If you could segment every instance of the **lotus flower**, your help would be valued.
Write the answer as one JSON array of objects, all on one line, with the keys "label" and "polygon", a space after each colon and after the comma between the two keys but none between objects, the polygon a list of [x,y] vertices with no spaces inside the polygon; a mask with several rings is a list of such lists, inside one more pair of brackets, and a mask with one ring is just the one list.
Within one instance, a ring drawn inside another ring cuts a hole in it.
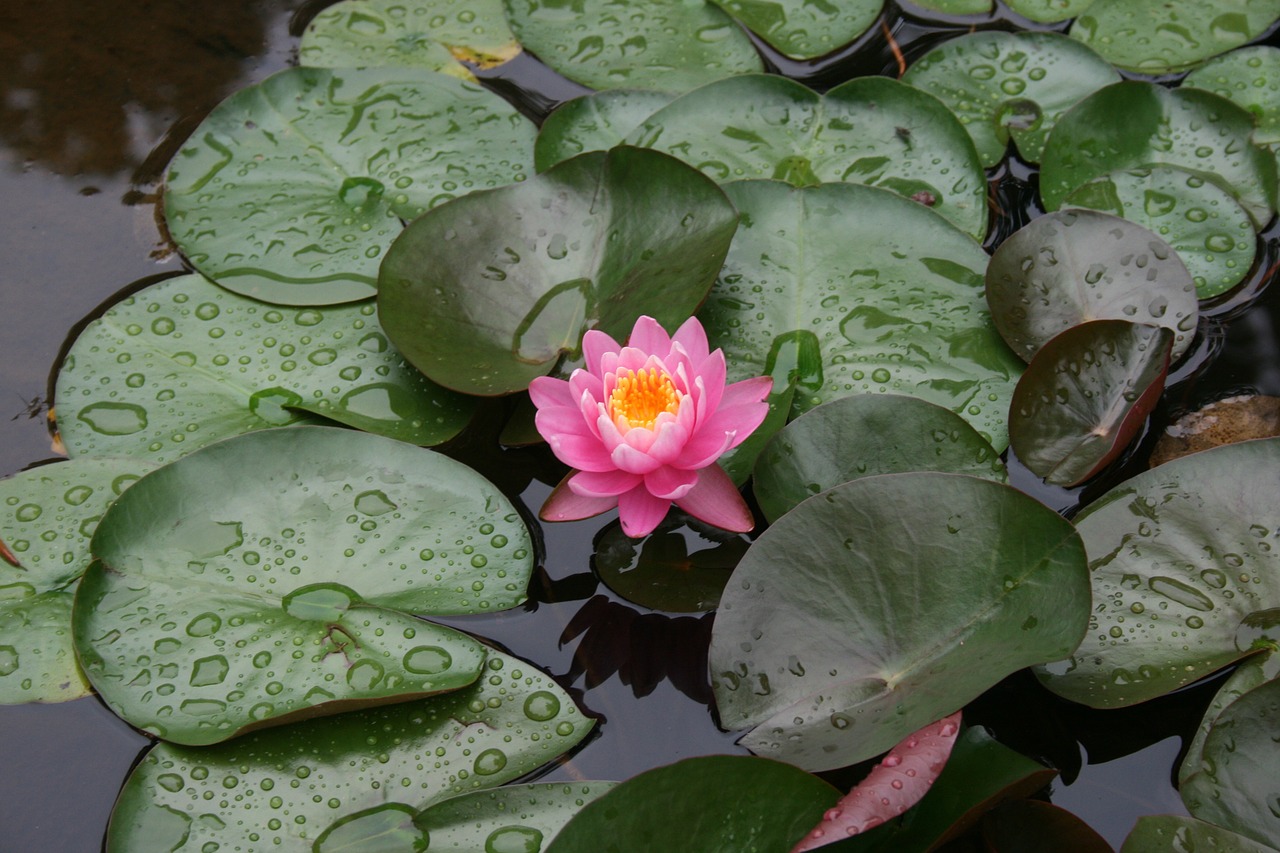
[{"label": "lotus flower", "polygon": [[715,460],[747,438],[766,417],[771,378],[759,377],[726,385],[726,364],[722,350],[710,351],[705,331],[695,318],[689,319],[670,337],[652,317],[639,317],[624,348],[602,331],[588,331],[582,339],[586,368],[574,370],[568,381],[543,376],[532,381],[529,395],[538,409],[535,424],[559,460],[575,468],[548,498],[539,515],[546,521],[568,521],[589,517],[617,507],[624,533],[635,538],[652,532],[673,504],[702,521],[737,533],[751,530],[754,519],[736,487]]}]

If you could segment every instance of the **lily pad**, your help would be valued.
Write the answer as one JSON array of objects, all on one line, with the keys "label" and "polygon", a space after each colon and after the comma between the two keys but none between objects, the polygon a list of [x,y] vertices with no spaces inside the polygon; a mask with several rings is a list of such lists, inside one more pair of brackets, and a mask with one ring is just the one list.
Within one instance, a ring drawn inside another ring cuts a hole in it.
[{"label": "lily pad", "polygon": [[303,66],[344,67],[397,66],[439,71],[463,79],[475,79],[462,61],[486,68],[502,64],[520,53],[520,47],[506,22],[501,0],[345,0],[320,11],[303,32],[299,48],[299,61]]},{"label": "lily pad", "polygon": [[835,400],[806,412],[774,435],[756,463],[752,488],[764,515],[772,523],[806,498],[844,482],[866,476],[915,471],[934,471],[968,474],[1005,483],[1008,474],[995,449],[962,418],[951,411],[916,398],[890,394],[860,394]]},{"label": "lily pad", "polygon": [[1074,649],[1088,622],[1090,602],[1083,546],[1070,524],[1035,500],[1008,486],[969,476],[928,472],[867,477],[840,485],[802,503],[766,530],[743,558],[724,593],[713,629],[709,661],[718,711],[726,729],[753,727],[740,741],[755,752],[782,758],[812,771],[844,766],[878,755],[926,724],[951,713],[1021,666],[1062,658]]},{"label": "lily pad", "polygon": [[1212,93],[1193,88],[1168,89],[1148,82],[1126,81],[1100,89],[1061,116],[1043,151],[1039,190],[1046,209],[1053,211],[1064,205],[1067,195],[1082,184],[1117,170],[1165,164],[1184,168],[1230,192],[1248,213],[1256,229],[1261,229],[1271,218],[1275,208],[1277,179],[1275,157],[1251,143],[1253,118],[1250,112]]},{"label": "lily pad", "polygon": [[985,174],[967,134],[954,116],[934,98],[914,88],[885,77],[857,77],[820,96],[803,85],[776,75],[748,75],[720,81],[691,92],[654,113],[626,139],[630,143],[671,153],[720,182],[769,177],[799,186],[839,181],[870,185],[892,190],[934,210],[977,239],[985,235],[988,221]]},{"label": "lily pad", "polygon": [[0,704],[67,701],[91,693],[76,661],[71,636],[71,611],[76,585],[89,563],[89,540],[101,514],[129,486],[154,466],[138,460],[90,459],[41,466],[0,480],[0,544],[9,554],[0,561]]},{"label": "lily pad", "polygon": [[211,744],[254,728],[464,687],[478,677],[484,650],[467,635],[414,618],[419,615],[497,611],[522,603],[532,566],[530,538],[514,507],[491,485],[468,467],[430,451],[362,433],[321,426],[255,432],[206,447],[145,477],[103,517],[92,542],[94,561],[81,584],[72,618],[77,652],[91,682],[112,709],[138,727],[177,743]]},{"label": "lily pad", "polygon": [[1102,320],[1077,325],[1053,338],[1038,351],[1015,389],[1009,417],[1011,447],[1028,469],[1049,483],[1071,487],[1091,477],[1116,458],[1135,437],[1163,392],[1174,334],[1169,329],[1117,320]]},{"label": "lily pad", "polygon": [[421,812],[415,822],[427,835],[437,850],[480,851],[531,853],[544,849],[570,819],[589,803],[616,787],[615,782],[577,782],[515,785],[461,795],[433,805]]},{"label": "lily pad", "polygon": [[559,106],[543,122],[535,144],[535,164],[538,171],[543,172],[560,162],[585,152],[607,150],[618,145],[653,113],[670,103],[676,96],[670,93],[640,89],[612,89],[576,98]]},{"label": "lily pad", "polygon": [[1149,75],[1157,75],[1184,70],[1212,57],[1248,43],[1264,33],[1280,16],[1280,5],[1274,0],[1182,0],[1176,3],[1153,3],[1148,0],[1096,0],[1073,22],[1070,36],[1091,46],[1108,61],[1121,68]]},{"label": "lily pad", "polygon": [[641,773],[584,807],[553,840],[543,853],[599,853],[603,848],[618,853],[651,853],[655,851],[741,851],[747,853],[787,850],[803,836],[839,798],[838,791],[820,779],[787,764],[745,756],[703,756]]},{"label": "lily pad", "polygon": [[1184,78],[1181,85],[1210,91],[1229,100],[1253,114],[1256,124],[1252,138],[1255,143],[1262,145],[1274,145],[1280,142],[1280,48],[1266,45],[1257,45],[1238,49],[1210,61],[1195,69]]},{"label": "lily pad", "polygon": [[1280,506],[1275,499],[1275,486],[1280,480],[1280,439],[1261,439],[1208,450],[1168,462],[1117,486],[1078,515],[1076,524],[1088,550],[1096,608],[1089,633],[1070,659],[1047,666],[1038,674],[1051,691],[1094,707],[1123,707],[1169,693],[1267,646],[1280,621]]},{"label": "lily pad", "polygon": [[640,315],[649,314],[666,328],[676,329],[700,304],[720,268],[736,226],[737,212],[713,182],[671,157],[640,149],[622,147],[575,157],[518,186],[463,197],[416,220],[395,243],[381,269],[378,313],[390,338],[412,363],[440,384],[469,394],[492,395],[523,391],[533,378],[551,373],[566,354],[577,358],[583,333],[594,327],[624,339]]},{"label": "lily pad", "polygon": [[581,0],[569,4],[556,0],[504,0],[508,21],[521,44],[562,76],[597,90],[616,88],[640,88],[682,92],[727,75],[764,71],[762,62],[746,33],[723,10],[708,2],[677,0],[653,0],[621,7],[612,0]]},{"label": "lily pad", "polygon": [[323,305],[361,300],[374,296],[379,263],[404,222],[457,195],[523,180],[530,169],[534,126],[497,95],[449,76],[400,68],[341,69],[291,68],[237,92],[213,110],[170,164],[165,190],[165,218],[174,241],[197,270],[237,293],[285,305]]},{"label": "lily pad", "polygon": [[1275,847],[1258,843],[1251,839],[1217,826],[1184,815],[1155,815],[1140,817],[1121,848],[1120,853],[1167,853],[1171,850],[1220,850],[1235,853],[1274,853]]},{"label": "lily pad", "polygon": [[1006,445],[1005,414],[1022,365],[995,331],[983,298],[983,275],[989,258],[971,238],[922,205],[875,188],[839,183],[799,189],[775,181],[743,181],[724,188],[744,217],[717,283],[699,313],[713,346],[725,350],[731,381],[761,375],[775,376],[784,365],[796,389],[792,404],[793,417],[824,402],[864,392],[912,395],[960,413],[999,451]]},{"label": "lily pad", "polygon": [[217,440],[263,428],[328,419],[415,444],[436,445],[454,436],[470,421],[476,402],[431,383],[391,348],[378,323],[373,304],[295,309],[278,308],[230,293],[196,274],[166,280],[123,299],[85,327],[62,363],[55,391],[59,433],[70,456],[127,455],[167,462]]},{"label": "lily pad", "polygon": [[570,696],[551,679],[521,660],[489,649],[483,676],[469,688],[444,696],[359,711],[255,733],[218,746],[195,748],[161,743],[148,752],[126,782],[111,817],[106,848],[111,852],[187,849],[270,849],[290,853],[313,853],[315,841],[339,818],[395,801],[417,810],[468,792],[492,788],[529,773],[582,740],[594,723],[580,713]]},{"label": "lily pad", "polygon": [[782,54],[795,59],[813,59],[830,53],[854,41],[866,32],[879,19],[885,0],[846,0],[840,3],[819,3],[806,0],[778,0],[774,2],[760,2],[756,0],[712,0],[720,7]]},{"label": "lily pad", "polygon": [[1090,49],[1058,33],[983,31],[947,40],[919,59],[903,75],[902,81],[938,97],[956,114],[974,142],[983,166],[989,168],[1000,162],[1012,137],[1023,159],[1038,164],[1048,135],[1064,112],[1095,91],[1121,80],[1114,68]]},{"label": "lily pad", "polygon": [[1182,761],[1178,769],[1178,782],[1180,786],[1193,774],[1212,767],[1211,761],[1206,763],[1204,752],[1205,741],[1218,718],[1228,706],[1246,694],[1280,675],[1280,656],[1273,651],[1260,651],[1244,659],[1221,685],[1207,709],[1196,733],[1187,747]]},{"label": "lily pad", "polygon": [[665,521],[637,547],[636,540],[626,536],[618,525],[611,525],[598,535],[592,566],[608,587],[627,601],[652,609],[679,613],[711,611],[715,608],[732,571],[747,549],[750,542],[743,536],[703,527],[701,534],[683,529],[684,519],[677,515]]},{"label": "lily pad", "polygon": [[1160,238],[1135,223],[1093,210],[1066,210],[1036,218],[1005,241],[994,253],[986,275],[987,298],[996,327],[1012,349],[1028,361],[1051,339],[1067,329],[1092,320],[1113,319],[1166,327],[1174,334],[1173,359],[1179,358],[1191,344],[1199,314],[1194,282],[1175,252]]},{"label": "lily pad", "polygon": [[1208,299],[1230,290],[1241,282],[1250,271],[1255,257],[1257,240],[1248,215],[1228,192],[1198,175],[1174,166],[1153,166],[1148,168],[1121,170],[1089,181],[1066,196],[1064,206],[1094,209],[1121,217],[1141,225],[1172,246],[1192,277],[1199,300]]},{"label": "lily pad", "polygon": [[1055,23],[1077,17],[1092,5],[1096,0],[1005,0],[1010,9],[1023,17],[1039,23]]},{"label": "lily pad", "polygon": [[994,0],[910,0],[910,4],[917,7],[949,15],[977,15],[990,13],[994,7]]}]

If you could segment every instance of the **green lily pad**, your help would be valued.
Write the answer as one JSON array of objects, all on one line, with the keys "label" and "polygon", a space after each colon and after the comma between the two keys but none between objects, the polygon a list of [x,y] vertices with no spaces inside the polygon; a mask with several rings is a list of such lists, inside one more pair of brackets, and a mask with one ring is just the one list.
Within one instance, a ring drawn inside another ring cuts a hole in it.
[{"label": "green lily pad", "polygon": [[841,181],[887,188],[934,210],[971,235],[981,239],[988,225],[985,173],[967,134],[953,114],[934,98],[914,88],[885,77],[857,77],[820,96],[803,85],[776,75],[749,75],[722,80],[685,95],[653,114],[626,139],[630,143],[671,153],[720,182],[769,177],[799,186]]},{"label": "green lily pad", "polygon": [[88,459],[41,466],[0,480],[0,542],[18,564],[0,558],[0,704],[67,701],[91,693],[76,661],[71,636],[71,609],[77,582],[89,563],[89,540],[101,514],[124,490],[154,466],[138,460]]},{"label": "green lily pad", "polygon": [[237,92],[213,110],[170,164],[165,191],[165,219],[174,241],[197,270],[237,293],[285,305],[323,305],[361,300],[374,296],[379,263],[404,222],[457,195],[523,180],[532,167],[533,125],[496,94],[449,76],[400,68],[343,69],[291,68]]},{"label": "green lily pad", "polygon": [[1062,206],[1070,192],[1089,181],[1118,170],[1165,164],[1184,168],[1230,192],[1246,210],[1257,230],[1269,222],[1275,209],[1277,179],[1275,157],[1249,142],[1253,131],[1253,114],[1212,93],[1193,88],[1168,89],[1151,83],[1124,81],[1099,90],[1062,115],[1046,143],[1041,162],[1040,191],[1045,207],[1052,212]]},{"label": "green lily pad", "polygon": [[939,98],[956,114],[974,142],[983,166],[990,168],[1002,160],[1011,137],[1025,161],[1038,163],[1050,132],[1064,112],[1094,92],[1121,79],[1112,66],[1087,47],[1057,33],[984,31],[958,37],[942,43],[914,63],[901,78],[907,83]]},{"label": "green lily pad", "polygon": [[222,438],[274,426],[316,422],[324,418],[415,444],[436,445],[454,436],[470,421],[476,402],[433,384],[407,363],[389,344],[378,323],[373,304],[294,309],[279,308],[230,293],[196,274],[166,280],[123,299],[85,327],[64,360],[57,380],[56,407],[60,437],[71,456],[114,454],[169,461]]},{"label": "green lily pad", "polygon": [[1120,454],[1136,435],[1163,393],[1174,334],[1165,328],[1116,320],[1099,320],[1075,326],[1053,338],[1037,352],[1015,390],[1009,416],[1011,446],[1025,466],[1048,483],[1071,487],[1093,476]]},{"label": "green lily pad", "polygon": [[619,853],[652,853],[656,851],[730,851],[752,853],[787,850],[803,836],[839,798],[839,792],[824,781],[787,764],[745,756],[703,756],[647,771],[626,781],[582,809],[553,840],[543,853],[597,853],[605,849]]},{"label": "green lily pad", "polygon": [[754,727],[740,741],[755,752],[779,757],[810,770],[837,768],[876,756],[928,723],[953,712],[1010,673],[1030,664],[1059,659],[1074,650],[1088,622],[1090,602],[1083,546],[1070,524],[1035,500],[1003,484],[968,476],[927,472],[868,477],[841,484],[802,503],[766,530],[741,560],[720,602],[709,651],[713,687],[722,724],[731,729]]},{"label": "green lily pad", "polygon": [[522,45],[560,75],[594,89],[640,88],[683,92],[724,76],[763,71],[763,65],[748,36],[723,10],[708,2],[677,0],[648,0],[643,4],[620,6],[611,0],[580,0],[569,4],[556,0],[504,0],[508,22]]},{"label": "green lily pad", "polygon": [[342,67],[398,66],[438,71],[463,79],[475,79],[462,60],[484,68],[503,64],[520,52],[520,47],[506,22],[501,0],[345,0],[322,10],[306,27],[299,46],[299,63],[305,66]]},{"label": "green lily pad", "polygon": [[995,252],[986,274],[987,298],[996,327],[1012,349],[1028,361],[1052,338],[1070,328],[1092,320],[1114,319],[1165,327],[1174,334],[1173,359],[1179,358],[1191,344],[1199,314],[1194,282],[1175,252],[1155,234],[1132,222],[1093,210],[1066,210],[1036,218],[1006,240]]},{"label": "green lily pad", "polygon": [[1280,16],[1280,5],[1274,0],[1182,0],[1176,3],[1153,3],[1148,0],[1096,0],[1073,22],[1070,36],[1091,46],[1108,61],[1121,68],[1151,75],[1157,75],[1184,70],[1214,56],[1248,43],[1264,33]]},{"label": "green lily pad", "polygon": [[951,15],[973,15],[986,14],[992,11],[994,7],[994,0],[911,0],[911,4],[920,8]]},{"label": "green lily pad", "polygon": [[993,447],[962,418],[951,411],[916,398],[890,394],[860,394],[835,400],[806,412],[774,435],[756,463],[752,488],[763,513],[771,523],[809,497],[841,483],[866,476],[915,471],[962,473],[1006,483],[1007,471]]},{"label": "green lily pad", "polygon": [[471,394],[492,395],[523,391],[533,378],[550,373],[567,353],[576,358],[584,331],[597,327],[617,339],[626,338],[638,317],[647,313],[672,330],[695,311],[719,271],[736,226],[737,213],[713,182],[675,159],[651,151],[624,147],[577,156],[519,185],[461,198],[414,221],[396,242],[382,265],[378,307],[386,332],[408,360],[441,385]]},{"label": "green lily pad", "polygon": [[1171,850],[1218,850],[1236,853],[1274,853],[1276,847],[1260,844],[1251,839],[1214,825],[1184,815],[1155,815],[1140,817],[1121,848],[1120,853],[1167,853]]},{"label": "green lily pad", "polygon": [[76,649],[87,675],[111,709],[138,727],[178,743],[212,744],[253,728],[464,687],[476,679],[485,651],[467,635],[414,618],[419,615],[497,611],[523,602],[532,564],[529,534],[510,503],[477,473],[443,455],[367,434],[319,426],[254,432],[210,446],[146,476],[104,515],[91,544],[95,561],[79,586],[73,618]]},{"label": "green lily pad", "polygon": [[732,571],[746,551],[749,543],[745,536],[704,528],[700,537],[681,531],[685,520],[677,515],[665,521],[637,547],[637,541],[625,535],[619,526],[609,526],[598,536],[592,566],[605,584],[622,598],[647,608],[677,613],[704,612],[715,608]]},{"label": "green lily pad", "polygon": [[443,696],[354,712],[250,734],[222,745],[197,748],[162,743],[150,750],[126,781],[111,817],[106,846],[110,853],[188,849],[270,849],[290,853],[313,853],[315,842],[337,819],[394,801],[418,810],[452,797],[497,786],[531,772],[582,740],[594,723],[580,713],[570,696],[551,679],[524,662],[489,649],[483,676],[471,687]]},{"label": "green lily pad", "polygon": [[553,111],[543,123],[536,140],[534,160],[538,171],[543,172],[560,162],[588,151],[604,151],[618,145],[653,113],[670,103],[676,96],[670,93],[640,89],[612,89],[583,96],[566,102]]},{"label": "green lily pad", "polygon": [[1178,782],[1180,786],[1194,773],[1213,766],[1205,761],[1204,744],[1213,725],[1226,708],[1247,693],[1280,675],[1280,656],[1271,651],[1260,651],[1243,660],[1223,683],[1206,710],[1200,726],[1187,748],[1178,770]]},{"label": "green lily pad", "polygon": [[983,275],[988,257],[970,237],[921,205],[875,188],[839,183],[799,189],[774,181],[743,181],[724,188],[744,217],[717,283],[699,313],[713,346],[724,348],[731,381],[786,371],[795,390],[792,417],[824,402],[864,392],[913,395],[958,412],[998,450],[1006,445],[1005,414],[1022,365],[995,331],[983,298]]},{"label": "green lily pad", "polygon": [[795,59],[813,59],[830,53],[854,41],[866,32],[879,19],[885,0],[849,0],[839,3],[818,3],[807,0],[778,0],[771,2],[756,0],[711,0],[782,54]]},{"label": "green lily pad", "polygon": [[1274,145],[1280,142],[1280,48],[1266,45],[1257,45],[1238,49],[1210,61],[1195,69],[1184,78],[1181,85],[1210,91],[1229,100],[1253,114],[1256,124],[1252,138],[1255,143],[1262,145]]},{"label": "green lily pad", "polygon": [[1232,289],[1250,273],[1255,256],[1257,240],[1247,213],[1228,192],[1198,175],[1174,166],[1154,166],[1146,168],[1122,170],[1089,181],[1066,195],[1064,206],[1094,209],[1113,214],[1141,225],[1172,246],[1192,277],[1199,300],[1208,299]]},{"label": "green lily pad", "polygon": [[1023,17],[1041,23],[1055,23],[1077,17],[1092,5],[1096,0],[1005,0],[1010,9]]},{"label": "green lily pad", "polygon": [[534,853],[546,847],[568,821],[588,804],[616,787],[615,782],[578,782],[574,783],[546,783],[517,785],[460,795],[428,807],[417,817],[416,824],[429,835],[430,843],[440,850]]},{"label": "green lily pad", "polygon": [[1088,550],[1096,608],[1091,629],[1071,659],[1050,665],[1038,673],[1050,691],[1094,707],[1121,707],[1164,695],[1237,661],[1260,649],[1269,649],[1280,620],[1280,506],[1275,499],[1275,484],[1280,481],[1280,439],[1261,439],[1216,448],[1173,460],[1117,486],[1082,512],[1075,521]]}]

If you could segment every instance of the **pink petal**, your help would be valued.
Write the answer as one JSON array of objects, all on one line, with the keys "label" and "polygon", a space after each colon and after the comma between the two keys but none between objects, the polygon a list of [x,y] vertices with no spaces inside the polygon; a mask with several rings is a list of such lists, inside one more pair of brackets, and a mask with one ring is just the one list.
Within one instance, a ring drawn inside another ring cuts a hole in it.
[{"label": "pink petal", "polygon": [[625,444],[623,434],[605,411],[602,405],[597,410],[596,426],[599,431],[601,443],[606,450],[610,452]]},{"label": "pink petal", "polygon": [[597,498],[580,496],[573,493],[567,485],[569,477],[565,477],[547,498],[539,512],[539,516],[542,520],[551,522],[572,521],[590,517],[607,511],[615,507],[618,503],[616,498]]},{"label": "pink petal", "polygon": [[699,478],[698,472],[676,469],[669,466],[663,466],[643,476],[644,487],[656,497],[669,501],[681,499],[694,487]]},{"label": "pink petal", "polygon": [[685,443],[679,455],[668,464],[687,469],[701,469],[711,464],[728,450],[735,435],[731,432],[703,429]]},{"label": "pink petal", "polygon": [[623,531],[627,536],[636,538],[645,536],[652,532],[665,516],[670,506],[670,501],[658,498],[649,493],[642,484],[618,497],[619,516]]},{"label": "pink petal", "polygon": [[625,370],[636,372],[648,366],[651,358],[650,354],[637,348],[627,346],[622,349],[618,355],[617,372]]},{"label": "pink petal", "polygon": [[680,326],[672,337],[673,341],[681,345],[695,366],[707,358],[709,347],[705,331],[699,320],[695,317],[691,317]]},{"label": "pink petal", "polygon": [[533,379],[528,387],[530,398],[536,407],[540,409],[551,406],[575,406],[576,402],[571,390],[569,382],[551,377],[544,376]]},{"label": "pink petal", "polygon": [[655,439],[645,451],[650,457],[664,465],[669,464],[678,458],[689,437],[689,431],[676,418],[668,420],[655,430]]},{"label": "pink petal", "polygon": [[586,332],[582,341],[584,360],[587,370],[599,376],[603,375],[604,371],[599,369],[601,359],[605,353],[618,351],[621,347],[613,338],[603,331],[593,329]]},{"label": "pink petal", "polygon": [[750,402],[757,402],[764,401],[770,394],[772,387],[772,378],[767,376],[760,376],[737,382],[726,386],[720,404],[722,408],[728,406],[739,405]]},{"label": "pink petal", "polygon": [[697,375],[702,384],[701,395],[701,402],[705,412],[710,413],[716,411],[723,403],[722,399],[726,389],[726,374],[727,370],[724,356],[722,350],[718,350],[700,364],[697,369]]},{"label": "pink petal", "polygon": [[569,434],[595,437],[595,425],[584,418],[582,410],[575,406],[570,407],[555,405],[540,408],[535,415],[535,424],[540,434],[547,438],[559,434]]},{"label": "pink petal", "polygon": [[589,393],[583,393],[579,402],[578,414],[586,425],[588,432],[599,440],[603,442],[598,419],[604,415],[604,406],[600,403]]},{"label": "pink petal", "polygon": [[623,442],[614,448],[611,454],[611,460],[617,468],[633,473],[643,475],[657,468],[661,463],[645,453]]},{"label": "pink petal", "polygon": [[712,464],[700,470],[697,484],[682,498],[675,501],[676,505],[689,514],[705,522],[732,532],[748,532],[754,527],[754,519],[750,510],[730,478],[718,465]]},{"label": "pink petal", "polygon": [[623,443],[631,448],[647,455],[656,437],[655,431],[644,427],[632,427],[622,432]]},{"label": "pink petal", "polygon": [[583,497],[602,497],[615,498],[622,493],[631,490],[642,482],[642,478],[638,475],[615,469],[610,471],[595,472],[581,471],[573,475],[568,481],[569,488],[576,494]]},{"label": "pink petal", "polygon": [[763,421],[768,414],[769,408],[767,404],[762,402],[753,402],[734,406],[724,407],[717,411],[704,423],[699,425],[696,435],[701,436],[704,432],[719,435],[727,433],[734,433],[730,448],[735,447],[748,437]]},{"label": "pink petal", "polygon": [[671,338],[657,321],[646,315],[642,315],[636,321],[627,342],[627,346],[636,348],[650,354],[665,356],[671,348]]},{"label": "pink petal", "polygon": [[553,434],[547,437],[548,444],[556,458],[570,466],[585,471],[609,471],[617,468],[609,453],[600,440],[592,436],[584,436],[568,434]]},{"label": "pink petal", "polygon": [[570,375],[569,383],[572,401],[574,405],[579,405],[584,395],[589,395],[594,401],[600,401],[604,399],[604,384],[601,378],[585,370],[577,369]]}]

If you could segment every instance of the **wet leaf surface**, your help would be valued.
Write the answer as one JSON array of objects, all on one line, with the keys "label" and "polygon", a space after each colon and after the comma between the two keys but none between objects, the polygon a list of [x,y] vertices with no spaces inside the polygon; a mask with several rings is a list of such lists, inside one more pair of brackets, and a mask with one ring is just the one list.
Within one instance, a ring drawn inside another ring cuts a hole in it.
[{"label": "wet leaf surface", "polygon": [[558,107],[543,122],[535,144],[535,164],[540,173],[560,162],[587,151],[603,151],[620,144],[653,113],[670,103],[676,96],[670,93],[641,89],[612,89],[573,99]]},{"label": "wet leaf surface", "polygon": [[1091,6],[1096,0],[1006,0],[1009,8],[1026,18],[1033,21],[1045,23],[1052,23],[1075,18]]},{"label": "wet leaf surface", "polygon": [[786,56],[798,59],[813,59],[830,53],[856,40],[876,22],[884,5],[883,0],[855,0],[838,3],[817,3],[806,0],[782,0],[778,2],[762,3],[755,0],[712,0],[738,21]]},{"label": "wet leaf surface", "polygon": [[1213,769],[1215,759],[1212,755],[1206,760],[1204,753],[1205,742],[1213,725],[1227,707],[1247,693],[1276,678],[1280,673],[1280,656],[1271,651],[1260,650],[1243,660],[1221,685],[1205,712],[1199,728],[1188,745],[1178,769],[1178,783],[1182,786],[1191,775],[1207,768]]},{"label": "wet leaf surface", "polygon": [[1257,45],[1238,49],[1210,61],[1195,69],[1184,78],[1181,85],[1210,91],[1235,103],[1253,114],[1257,126],[1251,139],[1259,145],[1274,145],[1280,142],[1280,48],[1267,45]]},{"label": "wet leaf surface", "polygon": [[545,849],[566,823],[585,806],[617,786],[613,781],[511,785],[493,790],[461,795],[430,806],[414,822],[429,835],[430,841],[438,850],[479,851],[535,851]]},{"label": "wet leaf surface", "polygon": [[1274,853],[1276,848],[1258,843],[1251,839],[1217,826],[1184,815],[1156,815],[1140,817],[1121,848],[1120,853],[1165,853],[1171,849],[1212,850],[1229,850],[1235,853]]}]

